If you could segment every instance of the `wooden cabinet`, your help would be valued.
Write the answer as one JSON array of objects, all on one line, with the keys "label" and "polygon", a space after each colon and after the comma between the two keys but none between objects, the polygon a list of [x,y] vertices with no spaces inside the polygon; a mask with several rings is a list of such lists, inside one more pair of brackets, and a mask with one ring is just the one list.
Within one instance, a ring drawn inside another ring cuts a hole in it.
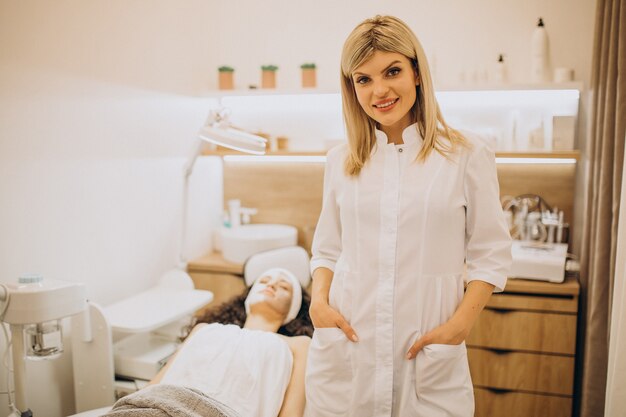
[{"label": "wooden cabinet", "polygon": [[573,385],[579,286],[577,280],[569,279],[562,284],[534,281],[510,279],[504,292],[493,295],[475,325],[467,340],[469,363],[475,390],[476,406],[475,417],[538,417],[549,416],[570,417],[572,412]]},{"label": "wooden cabinet", "polygon": [[243,278],[243,265],[231,263],[224,260],[220,253],[212,253],[188,263],[188,272],[194,282],[195,288],[212,291],[214,295],[213,301],[204,308],[209,308],[218,305],[236,295],[240,295],[246,287]]}]

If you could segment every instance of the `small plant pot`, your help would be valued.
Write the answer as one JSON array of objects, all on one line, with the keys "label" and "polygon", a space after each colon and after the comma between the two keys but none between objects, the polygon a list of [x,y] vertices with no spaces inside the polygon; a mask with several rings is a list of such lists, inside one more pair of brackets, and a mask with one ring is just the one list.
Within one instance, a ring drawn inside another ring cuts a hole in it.
[{"label": "small plant pot", "polygon": [[219,76],[218,80],[219,90],[234,90],[234,69],[226,66],[218,67]]},{"label": "small plant pot", "polygon": [[281,151],[285,151],[289,149],[289,139],[286,137],[282,136],[278,136],[277,138],[276,136],[276,146],[277,150]]},{"label": "small plant pot", "polygon": [[305,88],[315,88],[316,86],[316,69],[314,68],[302,68],[302,87]]},{"label": "small plant pot", "polygon": [[219,89],[222,90],[233,90],[234,88],[234,73],[232,72],[220,72],[219,75]]},{"label": "small plant pot", "polygon": [[276,71],[274,70],[262,70],[262,80],[261,87],[265,89],[272,89],[276,88]]}]

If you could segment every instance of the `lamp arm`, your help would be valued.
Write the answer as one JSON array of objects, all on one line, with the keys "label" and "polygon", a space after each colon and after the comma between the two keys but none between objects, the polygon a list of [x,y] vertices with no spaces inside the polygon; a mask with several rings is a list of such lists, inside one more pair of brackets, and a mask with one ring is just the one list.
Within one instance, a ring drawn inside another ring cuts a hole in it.
[{"label": "lamp arm", "polygon": [[187,237],[189,178],[193,170],[195,164],[203,148],[205,141],[214,145],[218,145],[245,153],[263,155],[265,152],[267,139],[248,132],[240,128],[233,127],[230,123],[229,118],[230,110],[222,107],[220,102],[220,108],[217,110],[212,110],[207,118],[204,126],[198,134],[196,144],[194,144],[193,151],[184,166],[183,177],[182,209],[180,239],[178,262],[178,268],[182,270],[186,269],[187,260],[184,255]]},{"label": "lamp arm", "polygon": [[184,179],[187,180],[193,171],[196,162],[204,146],[203,140],[198,139],[194,145],[190,154],[183,168]]},{"label": "lamp arm", "polygon": [[186,269],[187,260],[184,255],[187,237],[188,211],[189,179],[189,178],[192,173],[196,162],[203,148],[204,144],[202,140],[196,140],[196,144],[194,144],[193,151],[185,163],[183,170],[183,181],[182,204],[182,212],[180,228],[179,254],[178,259],[178,268],[182,270]]}]

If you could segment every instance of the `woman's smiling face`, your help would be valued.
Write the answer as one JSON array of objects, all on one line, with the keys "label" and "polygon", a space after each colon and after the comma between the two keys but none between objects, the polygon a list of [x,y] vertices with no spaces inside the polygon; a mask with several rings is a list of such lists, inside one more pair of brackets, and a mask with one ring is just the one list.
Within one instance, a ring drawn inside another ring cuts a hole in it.
[{"label": "woman's smiling face", "polygon": [[419,78],[410,60],[402,54],[389,52],[375,51],[373,56],[354,70],[352,77],[357,98],[361,106],[367,115],[381,125],[388,127],[399,127],[403,128],[411,124],[411,111],[416,99],[416,87],[419,83]]}]

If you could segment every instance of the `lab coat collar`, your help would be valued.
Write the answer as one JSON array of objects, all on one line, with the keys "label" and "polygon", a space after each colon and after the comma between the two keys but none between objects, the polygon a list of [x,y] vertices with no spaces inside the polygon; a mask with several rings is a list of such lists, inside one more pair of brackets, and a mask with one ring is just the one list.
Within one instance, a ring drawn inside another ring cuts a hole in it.
[{"label": "lab coat collar", "polygon": [[[405,145],[413,145],[422,143],[422,139],[418,129],[417,123],[415,123],[410,125],[403,130],[402,137],[403,141]],[[375,132],[376,137],[379,145],[388,145],[388,136],[382,131],[377,128],[376,127]],[[395,144],[389,144],[390,146]]]}]

